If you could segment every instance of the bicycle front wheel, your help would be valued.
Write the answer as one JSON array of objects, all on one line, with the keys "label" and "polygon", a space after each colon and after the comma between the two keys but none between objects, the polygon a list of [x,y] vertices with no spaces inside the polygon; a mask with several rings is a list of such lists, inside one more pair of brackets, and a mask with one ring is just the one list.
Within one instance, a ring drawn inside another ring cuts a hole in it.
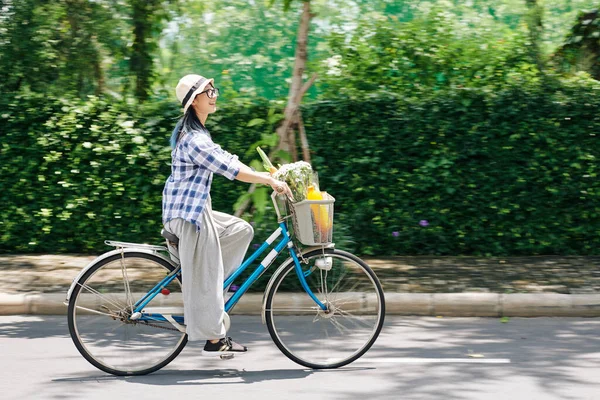
[{"label": "bicycle front wheel", "polygon": [[[92,364],[103,371],[116,375],[144,375],[155,371],[165,366],[177,356],[187,343],[187,335],[179,331],[170,323],[163,321],[136,320],[131,317],[135,302],[140,299],[174,269],[173,265],[161,258],[150,254],[138,252],[127,252],[109,257],[97,263],[79,279],[70,297],[68,311],[68,321],[70,334],[78,350]],[[147,307],[183,307],[180,280],[176,278],[149,303]]]},{"label": "bicycle front wheel", "polygon": [[301,262],[303,273],[309,287],[319,300],[328,307],[324,312],[301,288],[294,264],[291,260],[274,275],[265,304],[265,316],[268,329],[273,340],[278,347],[288,358],[303,366],[319,369],[336,368],[349,364],[360,357],[373,345],[383,327],[385,312],[385,302],[382,287],[376,276],[369,266],[357,257],[341,250],[327,249],[312,251],[303,255],[307,263]]}]

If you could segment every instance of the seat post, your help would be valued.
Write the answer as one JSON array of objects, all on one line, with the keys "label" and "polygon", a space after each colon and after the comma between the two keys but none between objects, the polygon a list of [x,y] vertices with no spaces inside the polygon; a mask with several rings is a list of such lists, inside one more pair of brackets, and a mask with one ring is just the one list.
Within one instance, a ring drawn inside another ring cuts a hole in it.
[{"label": "seat post", "polygon": [[176,235],[170,232],[163,228],[161,231],[161,236],[165,238],[169,243],[171,245],[176,248],[178,247],[179,239]]}]

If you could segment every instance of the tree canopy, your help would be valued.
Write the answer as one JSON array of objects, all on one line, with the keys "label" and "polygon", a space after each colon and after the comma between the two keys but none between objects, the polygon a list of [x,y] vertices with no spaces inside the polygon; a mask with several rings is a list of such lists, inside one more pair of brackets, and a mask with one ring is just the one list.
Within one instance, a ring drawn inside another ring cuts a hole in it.
[{"label": "tree canopy", "polygon": [[[209,3],[192,0],[69,0],[57,1],[35,0],[2,0],[0,19],[0,88],[7,93],[28,90],[44,93],[71,94],[81,97],[91,94],[140,99],[171,97],[176,81],[186,73],[197,72],[214,77],[230,96],[257,96],[279,100],[286,96],[293,63],[295,37],[301,2],[258,0],[217,0]],[[412,90],[423,86],[434,89],[451,85],[474,86],[493,85],[515,73],[524,73],[530,40],[528,20],[531,14],[527,0],[477,0],[461,1],[311,0],[312,12],[308,70],[321,73],[317,84],[309,93],[310,98],[333,97],[342,91],[363,90]],[[559,0],[536,3],[540,10],[539,52],[544,60],[577,38],[572,32],[582,11],[595,5],[592,0]],[[568,72],[576,72],[577,65]]]}]

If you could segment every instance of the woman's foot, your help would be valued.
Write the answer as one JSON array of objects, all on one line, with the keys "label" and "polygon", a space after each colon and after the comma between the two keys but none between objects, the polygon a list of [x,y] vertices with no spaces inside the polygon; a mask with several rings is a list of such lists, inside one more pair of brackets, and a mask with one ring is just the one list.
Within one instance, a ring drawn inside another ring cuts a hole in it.
[{"label": "woman's foot", "polygon": [[246,346],[241,345],[235,342],[230,337],[226,337],[221,339],[214,343],[207,341],[204,347],[202,354],[204,356],[220,356],[224,354],[237,354],[245,352],[248,350]]}]

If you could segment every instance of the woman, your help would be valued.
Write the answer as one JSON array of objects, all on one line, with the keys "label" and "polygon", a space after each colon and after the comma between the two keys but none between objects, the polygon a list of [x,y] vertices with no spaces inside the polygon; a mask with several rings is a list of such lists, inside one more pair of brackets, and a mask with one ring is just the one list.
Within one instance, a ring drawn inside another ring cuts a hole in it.
[{"label": "woman", "polygon": [[212,210],[210,192],[214,172],[231,180],[269,185],[278,193],[289,193],[289,189],[285,183],[276,180],[267,173],[259,173],[239,161],[238,157],[229,153],[213,142],[205,124],[208,115],[216,112],[216,103],[219,92],[213,85],[215,80],[192,74],[184,76],[176,86],[176,95],[183,108],[184,115],[178,123],[171,138],[172,152],[172,170],[163,190],[163,222],[166,230],[180,238],[177,250],[170,246],[170,251],[177,251],[182,269],[184,311],[188,340],[206,340],[203,355],[220,355],[231,352],[246,352],[247,348],[232,341],[226,334],[224,323],[224,303],[223,282],[241,263],[253,236],[253,229],[248,223],[236,217]]}]

